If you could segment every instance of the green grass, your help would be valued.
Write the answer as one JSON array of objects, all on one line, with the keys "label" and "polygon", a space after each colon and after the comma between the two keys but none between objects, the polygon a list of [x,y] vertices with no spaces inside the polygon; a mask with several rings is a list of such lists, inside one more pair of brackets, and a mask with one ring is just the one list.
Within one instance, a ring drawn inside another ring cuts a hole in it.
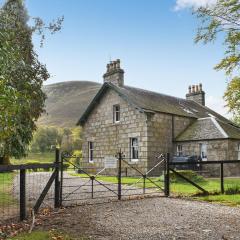
[{"label": "green grass", "polygon": [[13,197],[11,192],[12,188],[13,179],[14,175],[14,173],[0,173],[0,207],[3,207],[10,204],[11,205],[15,204],[16,202],[16,201]]},{"label": "green grass", "polygon": [[79,240],[83,240],[87,238],[80,238],[82,237],[76,238],[72,238],[67,235],[55,232],[39,231],[33,231],[33,232],[29,234],[30,233],[25,233],[18,236],[11,238],[7,238],[10,240],[48,240],[57,239],[72,240],[77,239]]},{"label": "green grass", "polygon": [[[139,177],[124,177],[123,175],[121,182],[122,180],[122,184],[130,185],[134,185],[133,184],[138,187],[143,187],[143,178]],[[161,187],[163,187],[163,183],[159,177],[149,177],[149,179],[146,179],[145,184],[146,184],[146,188],[156,186],[155,184],[156,184]],[[118,183],[118,178],[114,176],[108,176],[100,175],[96,177],[97,180],[112,183]],[[70,175],[74,176],[78,176],[84,178],[88,178],[88,175],[86,174],[81,174],[73,173]],[[154,183],[150,182],[153,181]]]},{"label": "green grass", "polygon": [[[199,190],[190,184],[186,182],[180,182],[182,183],[175,182],[177,183],[171,183],[170,187],[172,192],[181,195],[187,195],[187,196],[196,194],[200,191]],[[220,180],[218,179],[206,179],[206,181],[202,182],[197,182],[198,186],[199,185],[206,190],[210,192],[219,192],[220,190]],[[225,178],[224,181],[224,185],[225,189],[238,185],[240,186],[240,178]]]},{"label": "green grass", "polygon": [[232,206],[236,206],[240,205],[240,194],[230,195],[223,194],[219,195],[212,195],[201,197],[194,198],[194,199],[201,200],[205,201],[212,202],[220,203]]},{"label": "green grass", "polygon": [[24,164],[37,161],[37,162],[44,163],[50,163],[55,161],[55,152],[53,151],[54,152],[38,153],[29,153],[27,157],[26,158],[18,159],[11,159],[11,163],[14,164]]}]

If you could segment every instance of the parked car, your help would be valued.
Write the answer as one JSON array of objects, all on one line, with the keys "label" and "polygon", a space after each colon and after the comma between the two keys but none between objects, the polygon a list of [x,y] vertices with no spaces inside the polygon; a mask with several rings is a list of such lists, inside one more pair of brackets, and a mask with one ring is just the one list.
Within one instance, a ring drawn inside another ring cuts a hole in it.
[{"label": "parked car", "polygon": [[200,170],[200,164],[198,164],[196,163],[200,161],[200,160],[199,156],[194,155],[190,156],[174,156],[172,160],[174,162],[180,163],[185,162],[190,162],[188,163],[192,162],[191,163],[193,162],[197,164],[189,164],[179,165],[175,165],[175,169],[180,170],[192,170],[196,171]]}]

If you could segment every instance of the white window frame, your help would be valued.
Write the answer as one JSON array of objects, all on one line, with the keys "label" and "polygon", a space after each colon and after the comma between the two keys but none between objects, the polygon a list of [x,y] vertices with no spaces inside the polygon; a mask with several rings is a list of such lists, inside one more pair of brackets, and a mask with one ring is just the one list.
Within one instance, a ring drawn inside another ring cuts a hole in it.
[{"label": "white window frame", "polygon": [[115,123],[119,123],[120,121],[120,105],[118,104],[114,105],[113,106],[113,122]]},{"label": "white window frame", "polygon": [[[131,162],[137,162],[139,159],[139,141],[137,137],[131,137],[130,140],[130,156]],[[134,155],[134,152],[137,151],[137,159]],[[134,140],[137,140],[137,145],[134,145]]]},{"label": "white window frame", "polygon": [[200,143],[200,154],[202,161],[207,161],[207,144],[205,143]]},{"label": "white window frame", "polygon": [[94,143],[91,141],[89,141],[88,144],[88,159],[89,163],[93,163],[95,161],[93,160],[94,154]]},{"label": "white window frame", "polygon": [[183,145],[177,145],[177,156],[182,156],[183,155],[182,146]]},{"label": "white window frame", "polygon": [[237,160],[240,160],[240,143],[238,143],[237,146],[237,151],[238,155],[237,156]]}]

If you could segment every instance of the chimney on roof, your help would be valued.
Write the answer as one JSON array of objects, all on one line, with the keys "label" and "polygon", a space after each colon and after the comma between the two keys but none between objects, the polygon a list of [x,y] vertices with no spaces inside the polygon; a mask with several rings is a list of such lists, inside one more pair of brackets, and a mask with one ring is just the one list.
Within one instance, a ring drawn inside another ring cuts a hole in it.
[{"label": "chimney on roof", "polygon": [[103,76],[104,80],[104,84],[106,82],[109,82],[116,85],[121,87],[122,86],[124,85],[124,71],[120,66],[120,59],[115,60],[117,61],[110,61],[109,65],[108,63],[107,66],[107,71]]},{"label": "chimney on roof", "polygon": [[188,100],[192,100],[204,106],[205,106],[205,93],[202,89],[202,84],[200,83],[201,84],[194,86],[196,85],[189,86],[189,91],[186,95],[186,99]]}]

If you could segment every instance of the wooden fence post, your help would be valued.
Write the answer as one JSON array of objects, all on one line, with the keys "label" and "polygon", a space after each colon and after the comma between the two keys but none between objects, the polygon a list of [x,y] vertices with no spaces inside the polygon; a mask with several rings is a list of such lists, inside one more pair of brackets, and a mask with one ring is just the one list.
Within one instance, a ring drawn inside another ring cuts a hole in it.
[{"label": "wooden fence post", "polygon": [[220,171],[221,185],[221,193],[224,194],[224,172],[223,163],[221,163],[220,167]]},{"label": "wooden fence post", "polygon": [[169,173],[170,169],[169,168],[170,155],[168,152],[165,160],[165,168],[164,183],[164,192],[166,197],[168,197],[170,194],[170,177]]},{"label": "wooden fence post", "polygon": [[21,169],[20,172],[20,221],[22,221],[26,219],[26,171],[25,169]]},{"label": "wooden fence post", "polygon": [[55,170],[56,174],[55,181],[55,193],[54,206],[55,208],[59,208],[60,206],[60,187],[59,174],[60,154],[60,149],[58,148],[56,148],[55,155],[55,165],[56,163]]},{"label": "wooden fence post", "polygon": [[121,149],[118,155],[118,200],[121,200],[121,189],[122,191],[121,186],[122,188],[121,183],[121,172],[122,168],[121,170],[122,166],[121,167],[122,163],[122,154]]}]

